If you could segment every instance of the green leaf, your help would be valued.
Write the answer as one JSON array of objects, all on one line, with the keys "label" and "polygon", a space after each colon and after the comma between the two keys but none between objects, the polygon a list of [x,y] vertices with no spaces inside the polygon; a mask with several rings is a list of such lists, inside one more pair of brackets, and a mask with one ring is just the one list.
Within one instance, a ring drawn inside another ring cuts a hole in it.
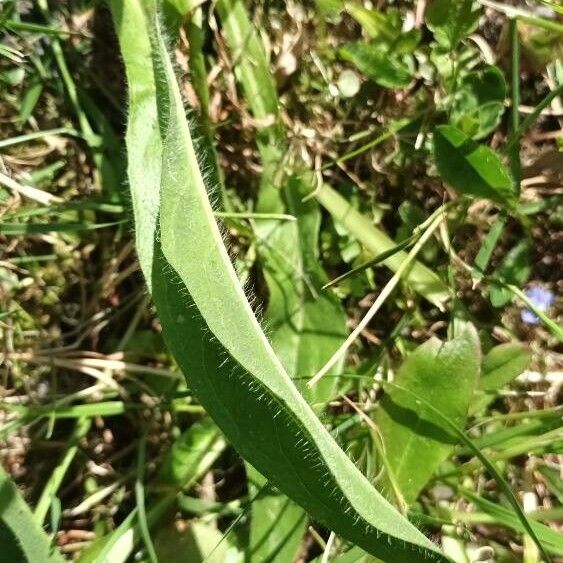
[{"label": "green leaf", "polygon": [[450,50],[454,50],[462,39],[477,28],[480,13],[480,9],[474,9],[474,5],[473,0],[432,0],[429,4],[426,10],[426,23],[428,27],[433,33],[436,40],[440,45]]},{"label": "green leaf", "polygon": [[[391,255],[386,257],[382,262],[395,273],[407,258],[407,253],[403,251],[396,252],[397,244],[382,231],[375,227],[370,219],[356,210],[352,205],[335,190],[324,183],[316,193],[316,198],[320,203],[330,214],[334,220],[348,231],[372,254],[376,256],[393,251]],[[448,287],[436,273],[420,262],[414,262],[405,275],[405,281],[416,291],[441,310],[450,297]]]},{"label": "green leaf", "polygon": [[434,413],[417,402],[415,395],[430,403],[459,427],[464,426],[470,401],[478,381],[480,366],[480,347],[477,331],[468,323],[455,338],[447,342],[433,338],[420,346],[405,359],[396,376],[396,384],[412,393],[393,387],[385,394],[376,415],[376,423],[382,434],[387,468],[390,473],[390,484],[397,488],[407,504],[412,504],[438,467],[450,454],[457,440]]},{"label": "green leaf", "polygon": [[7,562],[50,563],[62,563],[64,560],[60,555],[51,545],[48,537],[40,526],[35,520],[27,504],[22,498],[6,472],[0,466],[0,544],[2,552],[0,558]]},{"label": "green leaf", "polygon": [[[339,379],[329,378],[313,391],[304,384],[329,358],[346,334],[346,318],[340,303],[331,292],[321,291],[326,276],[318,260],[318,241],[321,217],[318,203],[314,200],[302,201],[315,188],[314,175],[303,170],[281,179],[279,171],[282,166],[287,143],[280,129],[274,128],[266,135],[262,135],[257,139],[263,165],[257,211],[266,214],[286,213],[296,218],[295,222],[261,221],[254,224],[264,276],[268,287],[268,305],[264,318],[268,327],[273,349],[285,368],[307,400],[321,408],[333,395]],[[265,107],[277,118],[277,95],[260,42],[256,40],[250,53],[246,47],[248,39],[256,36],[243,3],[221,0],[217,5],[227,46],[236,60],[235,71],[254,117],[261,118]],[[308,520],[303,509],[269,486],[267,493],[260,495],[252,504],[250,539],[251,561],[294,561]],[[248,469],[250,490],[255,492],[267,483],[254,469]],[[256,91],[255,84],[269,85]]]},{"label": "green leaf", "polygon": [[242,558],[235,547],[234,548],[218,529],[210,524],[199,521],[192,521],[184,529],[179,529],[172,523],[159,529],[154,539],[155,547],[159,563],[234,563],[242,561]]},{"label": "green leaf", "polygon": [[472,140],[462,131],[451,125],[444,125],[436,128],[434,132],[434,154],[438,171],[443,180],[464,195],[487,198],[507,207],[513,207],[516,201],[513,183],[508,172],[497,154],[487,146],[478,144]]},{"label": "green leaf", "polygon": [[526,368],[530,361],[531,353],[528,347],[520,343],[514,342],[511,342],[498,345],[490,350],[483,359],[482,368],[482,375],[478,389],[485,391],[496,391],[500,389],[520,375]]},{"label": "green leaf", "polygon": [[[526,533],[527,531],[516,515],[509,509],[482,496],[466,490],[462,490],[462,494],[476,506],[480,510],[488,514],[493,517],[493,522],[509,528],[519,533]],[[548,551],[556,555],[563,556],[563,535],[559,532],[545,525],[538,522],[530,521],[530,525],[537,537]]]},{"label": "green leaf", "polygon": [[257,563],[283,563],[296,560],[308,522],[307,514],[302,508],[279,491],[269,486],[266,478],[257,471],[248,463],[246,467],[250,496],[253,500],[251,508],[250,539],[248,550],[248,560]]},{"label": "green leaf", "polygon": [[[311,192],[309,175],[304,173],[303,179],[293,176],[286,180],[281,190],[271,190],[272,182],[262,181],[258,210],[265,213],[286,212],[297,218],[295,222],[264,221],[254,227],[261,241],[259,248],[269,295],[265,317],[274,351],[291,377],[296,379],[296,386],[309,402],[320,409],[333,397],[339,378],[326,378],[317,388],[311,389],[305,384],[325,363],[346,336],[346,317],[335,294],[321,290],[327,278],[318,260],[318,239],[321,218],[318,203],[314,200],[303,201],[304,197]],[[281,563],[294,560],[307,523],[307,517],[303,509],[276,491],[268,491],[252,503],[250,545],[252,561],[277,561]],[[249,473],[251,489],[256,491],[267,482],[252,469]],[[333,371],[339,374],[343,363]]]},{"label": "green leaf", "polygon": [[482,364],[482,373],[478,388],[483,394],[477,395],[472,402],[470,412],[475,413],[481,411],[495,398],[492,393],[501,389],[521,374],[526,368],[530,362],[531,354],[529,348],[518,342],[509,342],[494,347],[484,356]]},{"label": "green leaf", "polygon": [[348,43],[339,49],[339,54],[341,58],[354,64],[359,71],[372,80],[383,87],[392,88],[398,88],[405,87],[412,81],[412,74],[408,66],[397,56],[389,52],[385,46],[380,44],[355,42],[356,43]]},{"label": "green leaf", "polygon": [[371,39],[378,39],[380,43],[383,42],[392,43],[398,37],[401,32],[401,25],[400,16],[394,9],[389,9],[386,13],[373,9],[367,9],[359,3],[351,2],[346,3],[346,10],[360,25],[366,34]]},{"label": "green leaf", "polygon": [[315,389],[309,388],[306,383],[328,360],[347,334],[345,314],[336,296],[330,291],[321,290],[327,279],[318,259],[318,241],[321,217],[318,203],[314,200],[302,201],[310,192],[310,174],[303,173],[302,177],[292,176],[286,180],[280,192],[281,198],[277,201],[270,197],[259,202],[259,211],[274,212],[282,210],[298,218],[296,222],[263,222],[255,227],[262,241],[260,248],[265,276],[269,291],[269,299],[265,317],[274,350],[290,376],[299,378],[296,384],[300,392],[313,404],[318,403],[321,407],[334,396],[337,378],[328,378]]},{"label": "green leaf", "polygon": [[391,8],[387,8],[385,13],[374,9],[367,9],[359,3],[349,2],[346,5],[346,10],[361,26],[367,36],[372,40],[383,47],[389,52],[394,54],[405,53],[412,53],[420,41],[421,35],[420,30],[415,29],[405,32],[402,31],[403,24],[400,13],[397,9]]},{"label": "green leaf", "polygon": [[[493,131],[499,125],[504,109],[504,100],[506,96],[507,86],[503,73],[496,66],[486,65],[483,69],[467,73],[462,78],[456,93],[450,116],[453,124],[475,139],[483,138]],[[465,124],[470,123],[469,128]]]},{"label": "green leaf", "polygon": [[542,475],[545,481],[548,488],[551,492],[558,500],[560,504],[563,504],[563,483],[561,479],[560,472],[555,467],[551,467],[546,465],[540,465],[536,468]]},{"label": "green leaf", "polygon": [[[160,237],[153,221],[146,224],[136,222],[137,233],[148,240],[143,248],[152,247],[152,292],[167,344],[188,379],[190,388],[239,452],[276,486],[316,518],[338,533],[368,550],[399,562],[410,561],[424,553],[431,560],[446,561],[437,548],[378,494],[334,441],[294,386],[259,326],[229,259],[209,202],[208,185],[199,168],[178,85],[165,47],[154,1],[143,2],[146,13],[144,25],[136,30],[137,35],[151,36],[159,124],[162,136],[162,152],[151,155],[154,175],[137,185],[132,183],[147,170],[146,162],[130,159],[129,166],[138,168],[131,177],[132,196],[143,202],[143,190],[160,191]],[[143,144],[146,140],[129,137],[129,149],[138,150],[131,143]],[[157,204],[144,217],[159,217]],[[138,9],[140,3],[130,0],[124,3]],[[145,67],[144,81],[153,74]]]},{"label": "green leaf", "polygon": [[[154,528],[161,522],[175,502],[177,491],[189,489],[208,471],[226,447],[226,441],[217,427],[208,416],[192,425],[176,439],[171,449],[167,452],[157,478],[157,484],[166,486],[170,492],[148,506],[146,518],[149,528]],[[79,563],[90,563],[102,561],[111,561],[111,563],[123,563],[130,557],[141,537],[137,511],[133,511],[111,534],[98,538],[86,549],[81,554]]]},{"label": "green leaf", "polygon": [[321,16],[333,18],[339,15],[344,9],[344,0],[315,0],[316,7],[318,10]]},{"label": "green leaf", "polygon": [[[500,280],[505,283],[516,285],[518,287],[522,287],[529,278],[531,271],[530,261],[531,247],[530,241],[526,239],[516,244],[506,255],[498,267],[494,272],[492,277]],[[494,307],[502,307],[512,300],[513,293],[509,289],[502,286],[493,284],[490,289],[490,300]]]},{"label": "green leaf", "polygon": [[175,486],[179,489],[189,489],[202,474],[209,469],[226,447],[226,442],[220,431],[208,416],[192,425],[175,440],[164,460],[158,475],[158,481],[163,484]]}]

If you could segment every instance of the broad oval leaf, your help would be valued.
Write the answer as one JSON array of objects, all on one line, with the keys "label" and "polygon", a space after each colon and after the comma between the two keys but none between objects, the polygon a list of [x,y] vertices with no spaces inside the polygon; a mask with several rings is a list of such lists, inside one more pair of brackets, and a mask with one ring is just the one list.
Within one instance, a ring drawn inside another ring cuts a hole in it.
[{"label": "broad oval leaf", "polygon": [[516,200],[513,182],[507,170],[497,154],[487,146],[478,144],[456,127],[449,125],[444,125],[436,128],[433,136],[435,159],[438,171],[443,180],[464,195],[487,198],[507,207],[514,207]]},{"label": "broad oval leaf", "polygon": [[376,415],[376,422],[383,437],[384,449],[390,485],[401,494],[406,504],[412,504],[442,461],[451,453],[457,440],[436,414],[419,403],[415,397],[421,397],[450,419],[459,427],[464,426],[469,404],[478,381],[480,366],[480,344],[476,329],[467,323],[455,338],[444,343],[435,337],[421,345],[407,357],[397,373],[396,384],[405,389],[393,388],[384,396]]},{"label": "broad oval leaf", "polygon": [[[410,562],[424,556],[431,560],[447,561],[431,542],[382,498],[338,446],[299,393],[273,351],[254,315],[230,261],[210,204],[207,184],[199,167],[177,82],[163,41],[155,1],[147,0],[142,3],[146,14],[146,32],[151,37],[154,78],[162,140],[162,157],[154,156],[161,168],[160,184],[157,175],[147,180],[144,161],[129,162],[133,198],[143,198],[142,190],[160,191],[160,233],[146,229],[147,225],[137,222],[136,230],[153,241],[152,269],[144,273],[152,278],[152,292],[168,346],[188,379],[190,387],[238,451],[277,487],[303,507],[316,519],[373,554],[397,562]],[[143,144],[147,140],[128,137],[129,148],[136,152],[135,142]],[[146,61],[144,81],[151,73],[150,64]],[[136,187],[132,182],[140,176],[142,183]],[[125,4],[140,5],[137,0],[128,0]],[[155,207],[149,215],[159,214]]]}]

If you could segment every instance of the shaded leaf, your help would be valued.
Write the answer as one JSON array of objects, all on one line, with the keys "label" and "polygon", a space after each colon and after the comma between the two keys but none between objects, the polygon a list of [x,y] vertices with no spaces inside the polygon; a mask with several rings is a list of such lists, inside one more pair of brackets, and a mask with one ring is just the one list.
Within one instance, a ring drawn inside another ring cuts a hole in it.
[{"label": "shaded leaf", "polygon": [[63,563],[63,559],[60,555],[51,545],[48,537],[40,526],[35,520],[29,508],[18,492],[7,473],[0,466],[0,541],[1,551],[0,560],[8,562],[46,563]]},{"label": "shaded leaf", "polygon": [[433,33],[436,40],[441,46],[451,50],[455,49],[463,38],[476,29],[480,13],[480,9],[474,9],[474,5],[473,0],[432,0],[429,4],[426,10],[426,24]]},{"label": "shaded leaf", "polygon": [[531,353],[528,347],[520,343],[511,342],[498,345],[493,348],[487,353],[483,359],[482,368],[482,375],[479,386],[480,389],[486,391],[496,391],[500,389],[520,375],[525,370],[529,363],[531,358]]},{"label": "shaded leaf", "polygon": [[[494,272],[493,277],[507,283],[522,287],[528,279],[531,271],[530,260],[531,246],[529,240],[523,240],[518,243],[508,252]],[[501,307],[507,304],[512,298],[513,294],[510,290],[499,285],[492,284],[490,290],[490,300],[494,307]]]},{"label": "shaded leaf", "polygon": [[254,499],[251,507],[250,538],[247,555],[247,560],[258,563],[270,563],[277,562],[282,563],[295,560],[308,523],[308,517],[305,511],[285,495],[268,485],[268,480],[247,463],[246,468],[248,480],[250,497]]},{"label": "shaded leaf", "polygon": [[460,130],[450,125],[436,127],[434,134],[434,154],[438,171],[443,180],[464,195],[487,198],[506,206],[511,207],[515,205],[515,193],[512,180],[507,170],[496,153],[487,146],[478,144],[472,140]]},{"label": "shaded leaf", "polygon": [[244,559],[215,526],[199,521],[191,521],[182,529],[170,524],[160,529],[155,536],[154,545],[159,563],[231,563],[240,562]]},{"label": "shaded leaf", "polygon": [[494,130],[498,125],[504,111],[504,101],[507,89],[506,82],[502,73],[496,66],[487,65],[481,70],[467,73],[461,80],[451,111],[451,121],[468,135],[475,139],[483,138]]},{"label": "shaded leaf", "polygon": [[471,413],[476,413],[484,409],[494,398],[493,392],[498,391],[517,377],[525,370],[529,363],[531,356],[529,348],[520,343],[514,342],[510,342],[495,346],[484,356],[482,364],[482,371],[478,389],[482,393],[476,395],[472,402],[470,409]]},{"label": "shaded leaf", "polygon": [[[494,518],[495,523],[505,526],[519,533],[525,533],[527,531],[514,513],[509,509],[496,502],[489,500],[485,497],[466,490],[462,490],[462,494],[467,498],[480,510],[488,514]],[[553,554],[563,556],[563,534],[545,525],[538,522],[531,521],[530,524],[536,535],[546,549]]]},{"label": "shaded leaf", "polygon": [[[263,271],[268,289],[268,304],[264,315],[274,351],[300,391],[311,404],[321,410],[334,394],[338,378],[329,378],[313,390],[305,385],[307,379],[325,364],[346,334],[346,318],[339,300],[330,292],[322,291],[326,276],[319,261],[318,248],[321,215],[318,202],[313,199],[304,200],[314,189],[315,177],[304,170],[280,179],[279,171],[284,158],[286,141],[280,130],[271,129],[268,143],[261,139],[258,145],[263,164],[257,207],[258,212],[269,214],[287,213],[296,218],[293,222],[261,221],[254,224]],[[252,504],[250,535],[251,561],[294,561],[308,519],[303,509],[269,486]],[[278,104],[274,82],[259,42],[254,41],[252,53],[246,47],[248,39],[256,36],[243,3],[218,1],[217,5],[227,45],[236,59],[237,76],[254,117],[260,118],[265,106],[275,113]],[[247,465],[250,491],[257,493],[268,481]],[[269,81],[270,85],[256,92],[254,85]]]},{"label": "shaded leaf", "polygon": [[226,447],[226,442],[219,429],[208,416],[193,424],[175,440],[164,460],[158,475],[158,481],[163,484],[171,485],[178,488],[187,489],[209,469]]}]

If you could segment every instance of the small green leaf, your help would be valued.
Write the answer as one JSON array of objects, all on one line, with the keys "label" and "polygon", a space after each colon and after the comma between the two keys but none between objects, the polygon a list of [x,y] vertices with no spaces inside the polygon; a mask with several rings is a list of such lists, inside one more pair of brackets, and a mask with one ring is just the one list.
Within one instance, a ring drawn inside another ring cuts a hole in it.
[{"label": "small green leaf", "polygon": [[[504,101],[507,89],[506,82],[502,73],[496,66],[488,65],[483,70],[470,72],[463,77],[456,93],[456,97],[452,106],[451,117],[452,122],[470,136],[475,139],[483,138],[493,131],[498,125],[504,111]],[[470,120],[474,123],[472,129],[466,129],[463,124]]]},{"label": "small green leaf", "polygon": [[332,18],[338,16],[344,9],[344,0],[315,0],[316,7],[321,15],[323,16]]},{"label": "small green leaf", "polygon": [[[462,494],[470,500],[477,508],[493,517],[494,522],[507,527],[519,533],[525,533],[528,531],[515,514],[507,508],[497,502],[490,501],[482,495],[478,495],[468,490],[462,490]],[[556,555],[563,556],[563,536],[560,532],[549,527],[539,522],[531,521],[530,525],[538,539],[542,542],[546,550]]]},{"label": "small green leaf", "polygon": [[[378,42],[392,42],[397,38],[401,31],[400,15],[395,11],[391,9],[386,13],[373,9],[368,9],[358,3],[351,2],[346,4],[346,10],[360,25],[368,37],[372,39],[378,39]],[[400,17],[392,17],[394,13]]]},{"label": "small green leaf", "polygon": [[552,467],[545,465],[540,465],[536,468],[542,475],[545,481],[546,485],[553,495],[556,497],[560,504],[563,504],[563,481],[561,480],[560,471],[554,467]]},{"label": "small green leaf", "polygon": [[498,345],[491,349],[483,359],[482,368],[482,376],[479,387],[482,391],[496,391],[520,375],[526,368],[530,362],[531,352],[527,347],[520,343],[513,342]]},{"label": "small green leaf", "polygon": [[164,460],[158,476],[159,483],[184,489],[189,489],[203,473],[209,469],[226,447],[226,441],[219,429],[208,416],[192,425],[176,439]]},{"label": "small green leaf", "polygon": [[399,88],[407,86],[410,82],[412,78],[412,74],[408,66],[399,58],[387,50],[384,45],[357,42],[344,45],[339,51],[341,58],[352,63],[366,76],[381,86],[389,88]]},{"label": "small green leaf", "polygon": [[476,29],[480,13],[480,10],[473,8],[473,0],[433,0],[428,6],[426,12],[426,23],[428,27],[434,34],[436,41],[442,46],[450,50],[454,50],[463,38]]},{"label": "small green leaf", "polygon": [[383,437],[386,466],[391,475],[390,479],[408,505],[414,502],[440,463],[446,459],[453,449],[457,439],[434,413],[418,402],[414,396],[421,397],[454,422],[459,427],[464,427],[469,403],[478,382],[480,366],[480,347],[478,335],[474,327],[468,323],[455,338],[447,342],[433,338],[420,346],[408,356],[397,373],[396,384],[410,392],[397,388],[392,388],[385,394],[376,415],[376,422]]},{"label": "small green leaf", "polygon": [[518,342],[509,342],[493,347],[483,359],[482,366],[482,373],[478,388],[483,393],[476,395],[471,404],[470,412],[473,414],[483,410],[494,398],[493,392],[498,391],[521,374],[525,370],[529,363],[531,355],[530,350],[525,346]]},{"label": "small green leaf", "polygon": [[451,125],[444,125],[436,128],[434,132],[434,153],[438,171],[443,180],[464,195],[486,198],[490,199],[502,205],[514,207],[516,199],[512,180],[507,170],[496,153],[487,146],[478,144],[471,139],[462,131]]},{"label": "small green leaf", "polygon": [[[531,273],[530,260],[530,255],[531,249],[529,240],[523,240],[518,243],[509,251],[493,274],[493,277],[498,279],[506,283],[522,287],[528,279]],[[502,307],[512,300],[513,293],[509,289],[502,286],[493,284],[490,289],[490,300],[494,307]]]}]

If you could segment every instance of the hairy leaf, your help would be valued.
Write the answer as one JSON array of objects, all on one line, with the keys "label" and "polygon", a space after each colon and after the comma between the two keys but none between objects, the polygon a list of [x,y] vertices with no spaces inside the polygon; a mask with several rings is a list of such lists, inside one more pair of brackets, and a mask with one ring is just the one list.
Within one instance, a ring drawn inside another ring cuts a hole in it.
[{"label": "hairy leaf", "polygon": [[[302,201],[314,188],[314,175],[303,170],[290,175],[280,174],[288,145],[279,127],[265,127],[258,137],[258,145],[263,163],[257,207],[257,211],[268,214],[285,213],[295,217],[297,221],[260,221],[254,225],[264,275],[268,289],[268,304],[264,315],[274,351],[307,400],[322,409],[333,394],[338,384],[338,378],[328,378],[313,390],[304,384],[329,358],[346,334],[346,321],[343,309],[333,293],[321,290],[326,277],[318,258],[318,240],[321,216],[318,202],[313,199]],[[252,503],[250,533],[250,561],[267,561],[283,563],[295,559],[308,520],[304,510],[278,491],[266,486],[267,480],[247,464],[250,490],[253,495],[266,487]],[[264,108],[268,108],[269,115],[278,121],[278,103],[274,80],[268,68],[266,57],[243,3],[239,1],[219,0],[217,6],[227,46],[236,62],[237,76],[252,113],[259,120],[265,118]],[[333,372],[339,372],[341,363]],[[256,83],[262,86],[256,91]]]},{"label": "hairy leaf", "polygon": [[[230,261],[214,217],[208,194],[210,188],[200,170],[176,79],[163,41],[155,2],[146,0],[146,31],[151,38],[158,113],[162,142],[161,179],[153,177],[149,187],[145,182],[139,187],[160,192],[160,237],[138,221],[136,231],[153,240],[152,292],[168,346],[188,378],[188,383],[213,418],[239,452],[284,493],[307,509],[312,516],[365,549],[397,561],[411,561],[422,553],[436,560],[445,560],[434,545],[384,501],[337,445],[294,386],[258,324]],[[137,197],[139,186],[131,185],[133,197]],[[145,167],[143,162],[130,162],[130,166]],[[159,208],[151,210],[158,216]]]}]

